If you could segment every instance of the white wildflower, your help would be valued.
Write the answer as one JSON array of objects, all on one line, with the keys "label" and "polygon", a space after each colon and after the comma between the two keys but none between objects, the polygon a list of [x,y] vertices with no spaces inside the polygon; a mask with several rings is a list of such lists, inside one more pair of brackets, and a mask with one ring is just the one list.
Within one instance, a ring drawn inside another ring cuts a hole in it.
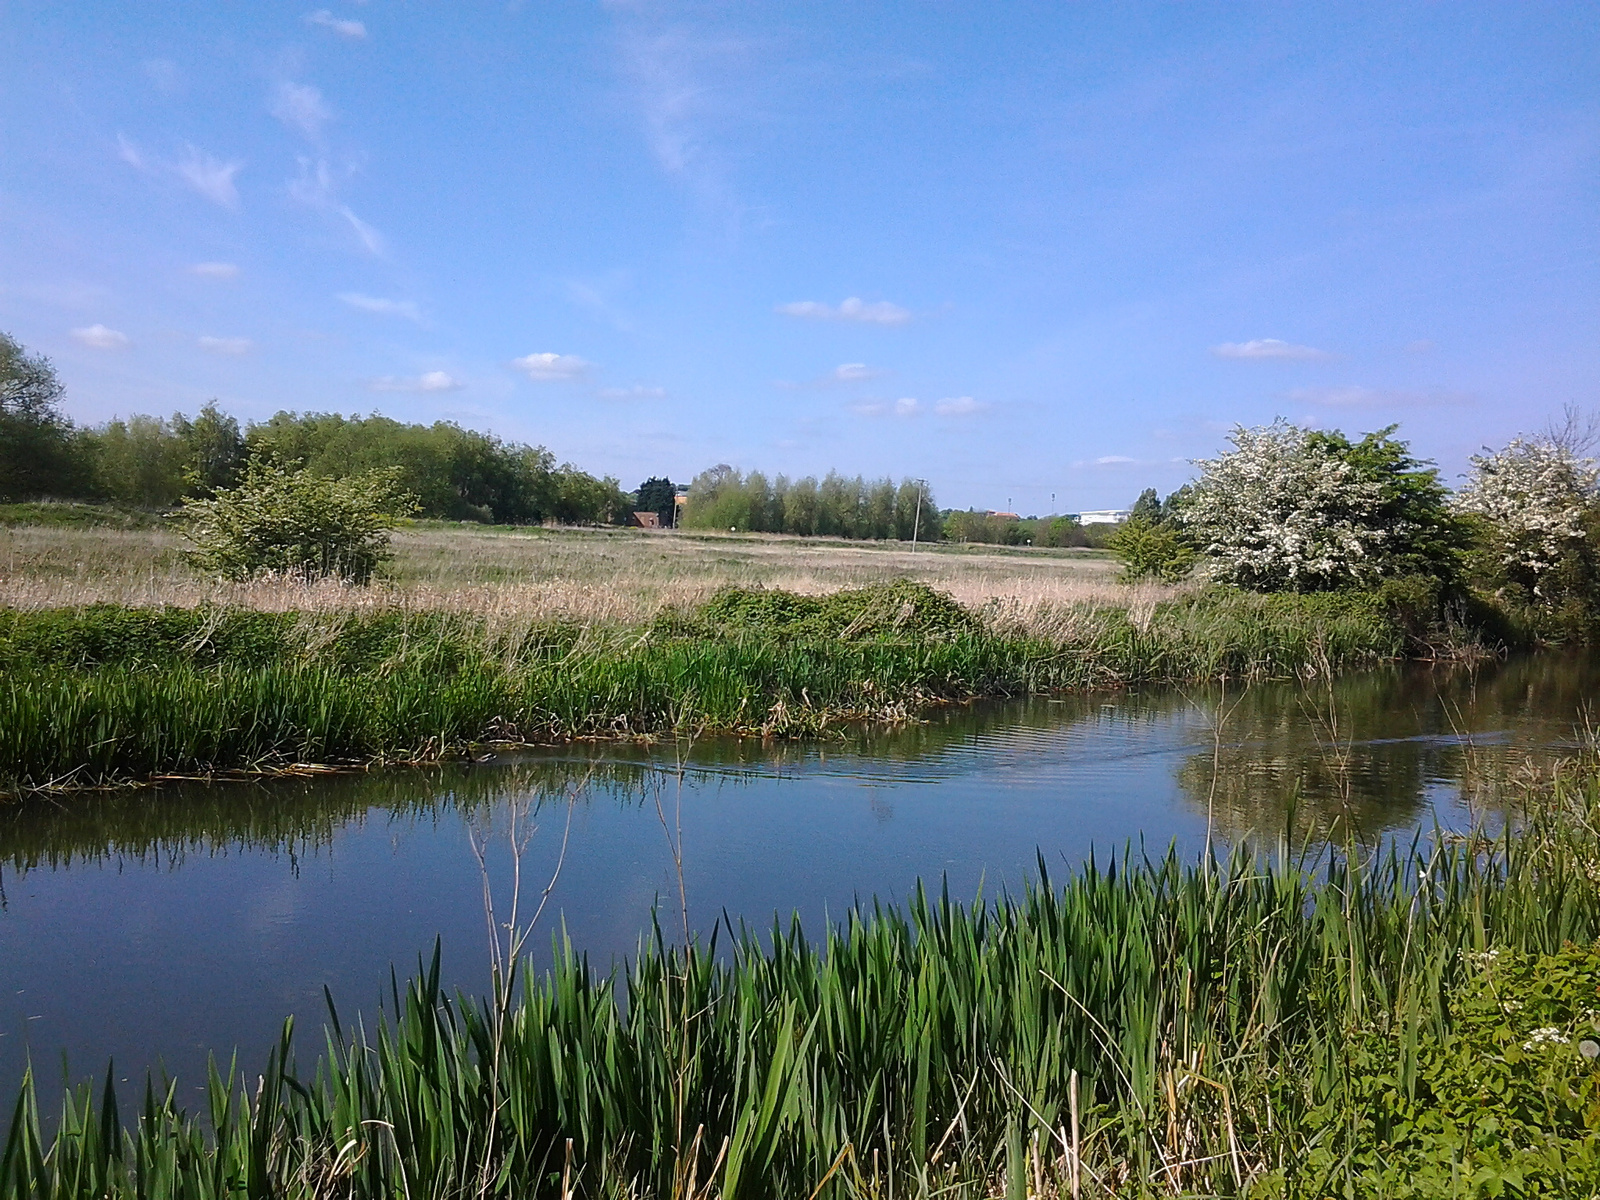
[{"label": "white wildflower", "polygon": [[1542,1027],[1531,1032],[1529,1040],[1523,1044],[1524,1051],[1530,1051],[1541,1045],[1567,1045],[1568,1039],[1560,1029],[1552,1027]]}]

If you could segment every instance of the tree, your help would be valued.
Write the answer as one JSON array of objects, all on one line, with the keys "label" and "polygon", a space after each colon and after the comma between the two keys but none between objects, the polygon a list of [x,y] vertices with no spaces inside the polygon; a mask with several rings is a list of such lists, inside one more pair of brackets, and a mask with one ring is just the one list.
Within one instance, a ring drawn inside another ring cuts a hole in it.
[{"label": "tree", "polygon": [[1177,519],[1209,560],[1213,576],[1258,591],[1315,591],[1370,584],[1385,577],[1427,572],[1449,583],[1455,576],[1466,534],[1450,510],[1435,468],[1412,457],[1406,444],[1392,438],[1393,426],[1351,443],[1343,434],[1304,430],[1281,420],[1269,426],[1234,429],[1233,449],[1212,460],[1197,461],[1203,473],[1178,506]]},{"label": "tree", "polygon": [[[1130,517],[1107,539],[1106,546],[1122,561],[1124,577],[1130,580],[1156,579],[1166,582],[1178,582],[1190,573],[1197,559],[1194,547],[1182,533],[1170,523],[1150,520],[1144,517]],[[1155,492],[1152,488],[1148,494],[1154,498]]]},{"label": "tree", "polygon": [[47,357],[31,354],[7,333],[0,332],[0,501],[28,499],[47,495],[64,496],[77,495],[88,484],[79,454],[75,454],[73,426],[58,410],[65,391]]},{"label": "tree", "polygon": [[186,495],[202,498],[209,496],[219,489],[233,486],[237,482],[245,459],[246,445],[237,420],[221,412],[213,399],[207,403],[191,421],[176,415],[174,421],[185,444],[186,458],[184,477]]},{"label": "tree", "polygon": [[1160,523],[1166,515],[1158,494],[1155,488],[1146,488],[1139,496],[1132,508],[1129,517],[1129,522],[1138,522],[1152,526]]},{"label": "tree", "polygon": [[346,479],[333,479],[260,459],[251,462],[240,485],[218,490],[211,499],[190,502],[185,508],[187,533],[194,546],[189,558],[200,569],[231,579],[245,579],[262,574],[278,574],[306,581],[330,575],[365,585],[390,554],[390,532],[399,517],[415,510],[415,499],[401,488],[398,468],[374,470]]},{"label": "tree", "polygon": [[1479,540],[1496,581],[1520,589],[1532,600],[1550,600],[1545,583],[1568,556],[1581,550],[1586,539],[1588,518],[1596,502],[1597,469],[1593,460],[1579,457],[1572,447],[1551,436],[1531,440],[1516,438],[1503,450],[1471,457],[1468,481],[1457,498],[1461,511],[1479,519]]},{"label": "tree", "polygon": [[663,526],[674,525],[675,500],[678,489],[667,476],[649,478],[640,484],[636,494],[635,505],[636,511],[656,513]]}]

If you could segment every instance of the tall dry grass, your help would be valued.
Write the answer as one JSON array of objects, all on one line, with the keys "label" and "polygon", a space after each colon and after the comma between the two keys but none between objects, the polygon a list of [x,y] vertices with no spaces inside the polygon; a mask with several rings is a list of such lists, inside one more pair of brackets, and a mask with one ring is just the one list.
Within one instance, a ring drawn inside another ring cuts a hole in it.
[{"label": "tall dry grass", "polygon": [[502,621],[560,621],[588,625],[646,624],[665,608],[691,609],[724,586],[766,586],[811,595],[898,579],[924,581],[988,616],[1007,632],[1048,636],[1074,630],[1094,609],[1131,609],[1137,621],[1177,589],[1158,585],[1128,586],[1118,581],[1115,563],[1104,557],[1072,551],[840,542],[773,535],[718,535],[609,530],[510,530],[467,526],[410,528],[398,532],[389,577],[372,587],[353,587],[330,581],[309,585],[274,579],[232,583],[205,578],[184,564],[181,537],[170,531],[23,526],[0,529],[0,606],[36,609],[107,603],[139,607],[221,605],[273,611],[362,612],[380,609],[467,612]]}]

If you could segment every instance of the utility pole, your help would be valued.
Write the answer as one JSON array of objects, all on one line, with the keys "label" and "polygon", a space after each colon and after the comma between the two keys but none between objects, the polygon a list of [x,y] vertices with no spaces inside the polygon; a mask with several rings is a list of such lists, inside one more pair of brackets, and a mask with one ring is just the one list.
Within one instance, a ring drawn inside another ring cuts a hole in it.
[{"label": "utility pole", "polygon": [[914,519],[913,541],[912,552],[916,549],[920,527],[920,511],[923,494],[926,484],[926,480],[922,479],[913,480],[918,484],[917,503]]}]

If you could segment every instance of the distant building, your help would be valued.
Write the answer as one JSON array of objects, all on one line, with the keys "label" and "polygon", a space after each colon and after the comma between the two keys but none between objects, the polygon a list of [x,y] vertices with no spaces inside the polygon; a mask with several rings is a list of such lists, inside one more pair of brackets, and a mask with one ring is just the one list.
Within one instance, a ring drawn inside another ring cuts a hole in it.
[{"label": "distant building", "polygon": [[1022,519],[1019,514],[1012,512],[1006,512],[990,510],[985,514],[990,518],[1011,521],[1019,521]]},{"label": "distant building", "polygon": [[1082,525],[1097,524],[1120,524],[1126,521],[1131,515],[1131,510],[1100,510],[1086,511],[1079,514],[1079,520]]},{"label": "distant building", "polygon": [[648,511],[640,512],[636,511],[631,514],[630,526],[638,528],[651,529],[661,529],[662,525],[659,514],[654,511]]}]

